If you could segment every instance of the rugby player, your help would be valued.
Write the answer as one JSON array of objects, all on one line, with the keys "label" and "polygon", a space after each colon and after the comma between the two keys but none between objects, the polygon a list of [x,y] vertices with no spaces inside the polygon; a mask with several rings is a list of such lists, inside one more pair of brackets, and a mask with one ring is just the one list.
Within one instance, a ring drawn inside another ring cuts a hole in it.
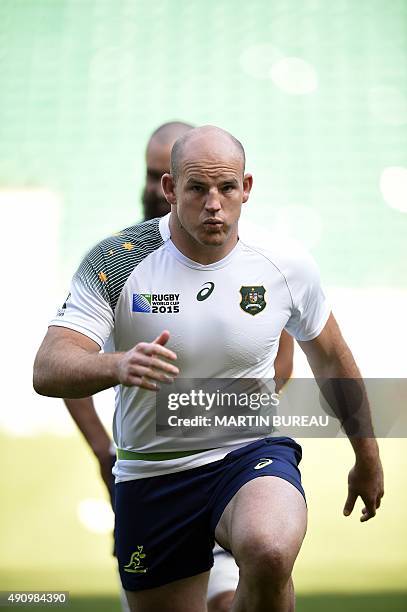
[{"label": "rugby player", "polygon": [[[315,266],[309,256],[280,252],[256,245],[255,237],[239,237],[238,222],[242,205],[248,201],[253,177],[245,171],[244,147],[230,134],[211,125],[190,130],[175,142],[171,155],[171,173],[163,175],[162,186],[172,211],[168,216],[136,225],[98,244],[83,261],[72,282],[71,295],[50,326],[37,355],[34,367],[34,387],[38,393],[51,396],[83,397],[116,385],[116,407],[113,430],[119,456],[116,465],[116,543],[120,574],[132,612],[204,612],[214,538],[233,554],[239,567],[239,582],[232,608],[233,612],[292,611],[295,605],[291,572],[306,530],[306,505],[298,467],[302,450],[293,439],[246,433],[218,440],[216,449],[205,439],[156,436],[155,394],[163,384],[171,385],[181,372],[183,378],[263,378],[271,375],[282,328],[298,339],[317,380],[361,377],[324,296]],[[374,517],[383,493],[383,474],[375,438],[350,438],[356,461],[349,474],[345,516],[351,513],[359,495],[363,501],[362,522]],[[249,311],[242,306],[248,294],[256,295],[256,308]],[[201,285],[211,283],[210,296],[198,301]],[[171,308],[158,308],[160,295],[171,296]],[[363,402],[364,420],[368,420],[367,403]],[[112,352],[99,353],[103,345]]]},{"label": "rugby player", "polygon": [[[144,221],[165,215],[170,211],[170,206],[164,196],[161,186],[161,177],[170,171],[170,153],[175,140],[192,128],[191,124],[180,122],[168,122],[158,127],[151,136],[146,148],[146,175],[142,198]],[[101,475],[106,486],[113,506],[114,494],[114,479],[112,472],[116,454],[111,440],[96,412],[92,397],[79,399],[65,399],[64,401],[68,410],[98,461]],[[208,588],[208,612],[226,612],[230,609],[238,580],[238,569],[231,555],[217,545],[214,550],[214,565],[211,571]],[[293,338],[283,331],[280,340],[279,348],[275,362],[275,376],[280,385],[291,376],[293,365]],[[127,602],[122,598],[123,610],[127,609]]]}]

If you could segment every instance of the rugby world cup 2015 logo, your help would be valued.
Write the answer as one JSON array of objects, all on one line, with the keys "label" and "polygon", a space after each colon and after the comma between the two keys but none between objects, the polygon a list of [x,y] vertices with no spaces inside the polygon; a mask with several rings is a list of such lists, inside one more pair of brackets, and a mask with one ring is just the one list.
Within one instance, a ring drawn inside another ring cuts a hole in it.
[{"label": "rugby world cup 2015 logo", "polygon": [[180,293],[145,293],[135,294],[134,292],[132,299],[132,312],[136,313],[169,314],[180,313]]},{"label": "rugby world cup 2015 logo", "polygon": [[242,286],[240,289],[241,298],[240,306],[244,312],[246,312],[254,316],[255,315],[264,310],[266,306],[265,295],[266,290],[265,290],[264,286]]},{"label": "rugby world cup 2015 logo", "polygon": [[133,294],[133,298],[132,309],[133,312],[151,312],[151,298],[152,298],[151,294],[143,293],[145,294]]}]

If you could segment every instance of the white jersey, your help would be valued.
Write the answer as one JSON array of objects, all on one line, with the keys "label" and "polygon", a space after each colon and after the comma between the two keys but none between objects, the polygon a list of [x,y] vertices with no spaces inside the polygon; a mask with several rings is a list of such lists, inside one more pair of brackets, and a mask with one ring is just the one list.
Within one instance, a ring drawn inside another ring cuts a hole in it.
[{"label": "white jersey", "polygon": [[[106,351],[127,351],[141,341],[150,342],[167,328],[171,335],[168,345],[178,356],[176,364],[182,378],[252,378],[257,379],[272,378],[281,331],[285,329],[298,340],[311,340],[321,332],[328,318],[330,310],[321,288],[317,268],[308,254],[281,253],[274,250],[272,244],[266,247],[256,245],[256,234],[247,238],[240,231],[238,243],[224,259],[208,265],[202,265],[183,255],[171,241],[168,216],[140,223],[106,239],[93,248],[83,261],[73,279],[69,298],[50,324],[70,328],[88,336]],[[114,468],[117,481],[146,477],[187,469],[220,459],[229,452],[258,438],[258,433],[217,442],[215,450],[207,438],[159,436],[156,431],[155,393],[141,388],[117,385],[113,431],[116,445],[120,449],[145,453],[193,451],[204,451],[184,457],[162,461],[120,459]]]}]

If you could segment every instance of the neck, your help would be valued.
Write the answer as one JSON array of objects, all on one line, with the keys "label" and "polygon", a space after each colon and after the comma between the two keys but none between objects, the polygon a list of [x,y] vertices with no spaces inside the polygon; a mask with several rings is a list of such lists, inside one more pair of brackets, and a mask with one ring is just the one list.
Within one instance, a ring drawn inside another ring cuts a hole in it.
[{"label": "neck", "polygon": [[232,228],[224,243],[220,245],[206,245],[201,243],[196,240],[184,229],[176,215],[172,211],[169,221],[169,227],[172,241],[179,251],[188,258],[203,265],[207,265],[219,261],[228,255],[236,245],[238,241],[238,234],[237,225]]}]

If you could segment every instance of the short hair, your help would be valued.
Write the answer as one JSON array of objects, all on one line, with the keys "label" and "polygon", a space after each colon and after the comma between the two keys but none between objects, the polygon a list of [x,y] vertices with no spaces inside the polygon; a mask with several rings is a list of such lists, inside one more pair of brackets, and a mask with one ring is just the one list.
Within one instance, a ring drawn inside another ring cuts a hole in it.
[{"label": "short hair", "polygon": [[[179,176],[182,155],[185,145],[191,138],[194,134],[191,134],[191,130],[189,130],[177,139],[174,144],[171,151],[170,172],[176,182]],[[245,151],[241,142],[229,132],[215,126],[204,126],[201,128],[196,128],[192,131],[196,134],[196,130],[208,129],[222,133],[225,136],[229,138],[237,150],[239,156],[241,156],[243,164],[243,172],[244,174],[246,160]]]}]

